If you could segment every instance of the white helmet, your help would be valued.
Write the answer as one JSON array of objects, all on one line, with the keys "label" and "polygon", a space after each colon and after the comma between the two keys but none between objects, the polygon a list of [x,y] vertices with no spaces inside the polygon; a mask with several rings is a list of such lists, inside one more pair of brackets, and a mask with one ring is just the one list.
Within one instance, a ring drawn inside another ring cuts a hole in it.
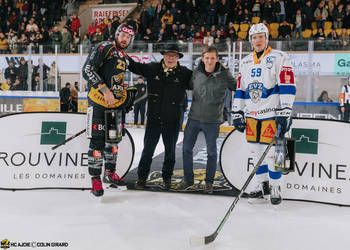
[{"label": "white helmet", "polygon": [[269,37],[269,33],[268,29],[265,24],[261,23],[257,23],[259,24],[253,24],[249,31],[249,42],[251,42],[251,36],[255,34],[261,33],[265,33],[267,40]]}]

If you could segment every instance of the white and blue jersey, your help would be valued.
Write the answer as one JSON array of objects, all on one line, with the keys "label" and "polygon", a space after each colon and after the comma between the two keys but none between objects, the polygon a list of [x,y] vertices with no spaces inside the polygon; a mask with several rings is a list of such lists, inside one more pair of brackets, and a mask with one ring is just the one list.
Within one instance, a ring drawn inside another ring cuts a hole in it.
[{"label": "white and blue jersey", "polygon": [[294,75],[288,55],[281,51],[272,49],[269,46],[264,53],[258,58],[255,51],[244,58],[240,64],[240,71],[238,79],[237,88],[235,95],[233,107],[233,112],[243,111],[246,117],[249,117],[258,120],[270,119],[280,115],[290,115],[295,97],[296,89]]}]

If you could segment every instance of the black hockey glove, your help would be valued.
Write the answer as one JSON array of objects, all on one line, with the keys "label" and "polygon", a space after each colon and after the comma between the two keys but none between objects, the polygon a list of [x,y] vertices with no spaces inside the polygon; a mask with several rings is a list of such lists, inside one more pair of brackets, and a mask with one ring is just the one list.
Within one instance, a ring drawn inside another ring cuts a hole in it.
[{"label": "black hockey glove", "polygon": [[235,128],[237,130],[242,133],[243,133],[246,127],[246,125],[243,112],[241,111],[237,111],[239,112],[234,112],[233,115],[233,125]]},{"label": "black hockey glove", "polygon": [[127,90],[127,98],[124,104],[124,108],[126,113],[130,112],[133,108],[132,109],[134,102],[137,91],[137,88],[132,86],[133,87],[127,87],[126,92]]}]

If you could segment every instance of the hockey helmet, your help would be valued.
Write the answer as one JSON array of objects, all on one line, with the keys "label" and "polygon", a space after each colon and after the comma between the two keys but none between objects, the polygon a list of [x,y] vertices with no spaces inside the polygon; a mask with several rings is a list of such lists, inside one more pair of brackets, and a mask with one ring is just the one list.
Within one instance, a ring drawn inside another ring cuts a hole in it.
[{"label": "hockey helmet", "polygon": [[257,23],[259,24],[253,24],[249,31],[249,41],[251,44],[251,39],[252,35],[260,33],[265,33],[267,40],[269,37],[269,33],[268,29],[265,24],[261,23]]},{"label": "hockey helmet", "polygon": [[130,25],[124,24],[120,24],[122,25],[119,25],[117,29],[115,34],[116,36],[120,34],[122,32],[129,34],[131,36],[132,40],[135,34],[133,27]]}]

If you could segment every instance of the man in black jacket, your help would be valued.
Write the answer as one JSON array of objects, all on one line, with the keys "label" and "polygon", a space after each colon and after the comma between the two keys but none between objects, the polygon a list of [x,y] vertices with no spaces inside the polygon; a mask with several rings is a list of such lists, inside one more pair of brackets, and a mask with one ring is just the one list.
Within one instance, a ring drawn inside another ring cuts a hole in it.
[{"label": "man in black jacket", "polygon": [[136,74],[141,75],[147,78],[148,101],[147,120],[146,129],[144,139],[144,147],[138,168],[138,180],[135,186],[138,189],[144,189],[146,184],[146,180],[150,171],[153,155],[161,134],[165,149],[165,155],[163,164],[162,175],[165,190],[171,188],[171,178],[175,163],[175,149],[179,131],[181,117],[183,110],[183,103],[185,96],[185,90],[189,88],[189,81],[193,71],[179,65],[178,60],[183,57],[176,45],[170,45],[167,50],[160,52],[165,57],[159,62],[154,62],[146,64],[136,63],[129,57],[129,70]]},{"label": "man in black jacket", "polygon": [[65,85],[65,87],[60,90],[60,106],[61,112],[68,112],[71,102],[71,97],[70,88],[71,86],[69,82],[68,81]]},{"label": "man in black jacket", "polygon": [[18,74],[18,69],[15,65],[14,59],[12,57],[9,62],[9,67],[8,67],[5,69],[4,76],[6,80],[10,79],[12,84],[13,83],[14,83],[16,79],[16,77]]},{"label": "man in black jacket", "polygon": [[[144,126],[145,120],[145,108],[147,100],[146,96],[145,95],[147,94],[146,89],[146,84],[145,84],[142,76],[139,76],[137,82],[138,83],[134,86],[137,88],[137,92],[135,97],[135,101],[137,101],[134,106],[134,124],[138,127]],[[140,113],[141,120],[141,124],[139,126],[138,123],[138,117]]]}]

